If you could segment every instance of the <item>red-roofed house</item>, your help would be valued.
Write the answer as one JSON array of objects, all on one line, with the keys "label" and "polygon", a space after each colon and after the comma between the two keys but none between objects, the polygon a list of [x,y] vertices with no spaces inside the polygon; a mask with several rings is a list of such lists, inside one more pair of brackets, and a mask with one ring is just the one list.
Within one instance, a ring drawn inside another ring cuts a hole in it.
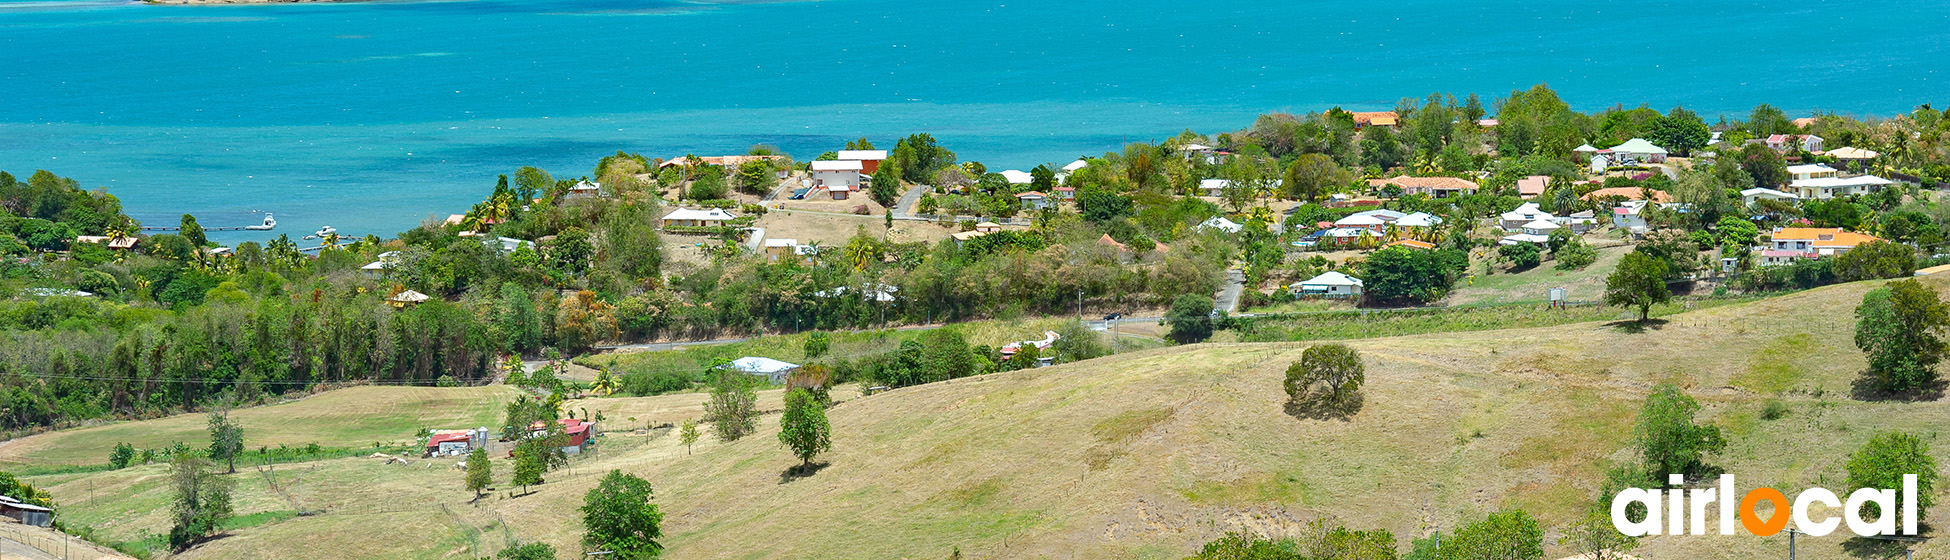
[{"label": "red-roofed house", "polygon": [[1822,152],[1825,148],[1825,140],[1818,136],[1810,135],[1796,135],[1777,134],[1769,136],[1766,140],[1766,145],[1777,151],[1786,151],[1789,145],[1790,139],[1798,140],[1802,150],[1810,152]]},{"label": "red-roofed house", "polygon": [[1531,175],[1517,181],[1517,185],[1519,192],[1519,196],[1526,199],[1541,195],[1547,188],[1550,177],[1545,175]]},{"label": "red-roofed house", "polygon": [[[1644,200],[1646,189],[1634,187],[1614,187],[1598,189],[1586,194],[1582,198],[1589,201],[1594,201],[1615,196],[1628,201]],[[1671,203],[1673,199],[1671,195],[1664,191],[1651,191],[1652,197],[1652,202],[1663,204]]]},{"label": "red-roofed house", "polygon": [[1373,126],[1380,126],[1392,128],[1398,126],[1399,116],[1395,111],[1383,111],[1379,112],[1352,112],[1353,120],[1357,129]]},{"label": "red-roofed house", "polygon": [[1386,179],[1371,179],[1367,181],[1372,188],[1380,188],[1390,184],[1402,187],[1404,194],[1420,194],[1435,198],[1444,198],[1474,193],[1480,188],[1475,182],[1453,177],[1413,177],[1404,175]]}]

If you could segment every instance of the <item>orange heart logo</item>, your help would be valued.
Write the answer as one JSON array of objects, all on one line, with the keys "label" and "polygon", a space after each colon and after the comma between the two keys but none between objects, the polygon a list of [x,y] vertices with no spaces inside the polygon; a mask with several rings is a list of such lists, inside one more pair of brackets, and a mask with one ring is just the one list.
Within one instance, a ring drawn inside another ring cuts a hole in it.
[{"label": "orange heart logo", "polygon": [[[1784,529],[1789,519],[1789,504],[1784,494],[1776,489],[1762,487],[1747,493],[1741,501],[1738,512],[1741,524],[1751,533],[1758,536],[1772,536]],[[1755,506],[1761,500],[1772,502],[1774,506],[1773,516],[1763,522],[1758,517]]]}]

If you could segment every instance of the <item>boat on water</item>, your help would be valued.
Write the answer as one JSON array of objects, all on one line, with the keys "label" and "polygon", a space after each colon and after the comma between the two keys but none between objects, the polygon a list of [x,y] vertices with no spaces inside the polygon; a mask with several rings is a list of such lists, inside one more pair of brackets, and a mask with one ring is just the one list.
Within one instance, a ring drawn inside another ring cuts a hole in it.
[{"label": "boat on water", "polygon": [[326,225],[315,232],[314,236],[321,238],[337,233],[337,230],[332,226]]},{"label": "boat on water", "polygon": [[243,229],[257,231],[266,231],[274,229],[276,226],[276,222],[272,214],[266,213],[263,222],[259,225],[244,226]]}]

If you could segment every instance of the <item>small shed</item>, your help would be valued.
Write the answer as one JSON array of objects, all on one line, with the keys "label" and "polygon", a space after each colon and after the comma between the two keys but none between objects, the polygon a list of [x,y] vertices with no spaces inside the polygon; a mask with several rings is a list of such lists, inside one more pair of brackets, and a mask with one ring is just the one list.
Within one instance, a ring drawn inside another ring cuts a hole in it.
[{"label": "small shed", "polygon": [[10,497],[0,497],[0,514],[26,525],[41,527],[51,527],[53,509],[25,503]]},{"label": "small shed", "polygon": [[1327,297],[1358,297],[1362,292],[1363,281],[1337,271],[1329,271],[1308,280],[1302,281],[1289,286],[1290,291],[1304,295],[1311,295]]},{"label": "small shed", "polygon": [[782,383],[787,376],[800,367],[800,365],[764,357],[752,357],[748,356],[734,360],[725,366],[730,369],[756,375],[764,376],[773,383]]},{"label": "small shed", "polygon": [[430,299],[430,297],[422,293],[410,289],[402,291],[387,298],[387,302],[394,307],[399,308],[413,307]]}]

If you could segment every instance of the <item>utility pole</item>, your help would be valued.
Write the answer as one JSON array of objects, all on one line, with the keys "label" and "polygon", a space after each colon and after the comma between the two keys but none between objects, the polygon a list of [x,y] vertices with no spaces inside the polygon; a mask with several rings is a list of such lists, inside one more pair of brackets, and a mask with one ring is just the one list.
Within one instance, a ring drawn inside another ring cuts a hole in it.
[{"label": "utility pole", "polygon": [[1789,560],[1795,560],[1796,555],[1795,538],[1799,531],[1794,529],[1788,529],[1787,532],[1789,536],[1790,543],[1789,552]]},{"label": "utility pole", "polygon": [[1078,301],[1078,320],[1080,323],[1083,319],[1083,306],[1082,301],[1083,291],[1079,290],[1077,293]]}]

